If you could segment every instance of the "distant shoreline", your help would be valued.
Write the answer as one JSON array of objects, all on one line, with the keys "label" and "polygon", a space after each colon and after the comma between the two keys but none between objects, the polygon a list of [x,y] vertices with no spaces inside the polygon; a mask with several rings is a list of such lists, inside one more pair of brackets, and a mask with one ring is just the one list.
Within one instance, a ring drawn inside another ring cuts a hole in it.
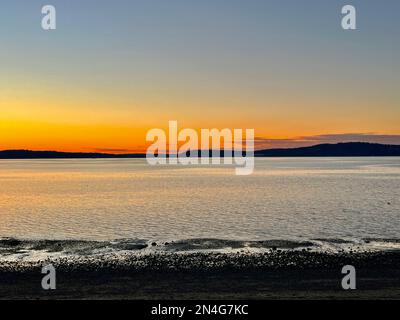
[{"label": "distant shoreline", "polygon": [[[255,157],[342,157],[395,157],[400,156],[400,145],[389,145],[372,143],[354,142],[347,143],[327,144],[320,144],[307,147],[280,149],[271,149],[257,150],[253,153]],[[24,159],[115,159],[138,158],[145,158],[146,154],[142,153],[124,154],[94,153],[70,152],[46,151],[18,150],[5,150],[0,152],[0,159],[7,159],[11,160]],[[224,152],[222,149],[219,156],[224,157]],[[195,153],[200,156],[201,151],[199,150]],[[209,150],[209,156],[212,156],[212,150]]]}]

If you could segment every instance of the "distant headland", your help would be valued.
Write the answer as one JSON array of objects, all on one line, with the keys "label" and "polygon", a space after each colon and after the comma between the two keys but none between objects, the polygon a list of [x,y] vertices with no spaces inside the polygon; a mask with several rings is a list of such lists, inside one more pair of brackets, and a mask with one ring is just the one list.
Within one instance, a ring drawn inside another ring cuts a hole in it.
[{"label": "distant headland", "polygon": [[[355,142],[345,142],[347,143],[325,144],[320,144],[307,147],[271,149],[255,150],[255,157],[357,157],[380,156],[400,156],[400,145],[390,145],[373,143]],[[100,153],[82,153],[68,152],[46,151],[18,150],[5,150],[0,152],[0,159],[60,159],[79,158],[83,159],[108,158],[145,158],[147,154],[143,153],[122,154]],[[223,150],[220,154],[223,155]]]},{"label": "distant headland", "polygon": [[305,147],[282,149],[273,149],[259,150],[255,152],[255,155],[261,157],[357,157],[380,156],[400,156],[400,145],[390,145],[374,143],[356,142],[345,142],[347,143],[325,144],[321,144]]}]

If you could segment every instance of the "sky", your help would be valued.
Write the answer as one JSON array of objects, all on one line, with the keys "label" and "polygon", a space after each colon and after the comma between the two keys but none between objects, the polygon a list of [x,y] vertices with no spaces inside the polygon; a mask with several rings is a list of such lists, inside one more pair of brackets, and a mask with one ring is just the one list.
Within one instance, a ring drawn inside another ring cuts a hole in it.
[{"label": "sky", "polygon": [[[400,0],[303,0],[97,0],[2,0],[0,7],[0,149],[54,150],[65,151],[139,152],[144,150],[146,132],[153,128],[167,128],[169,120],[177,120],[180,128],[243,128],[255,128],[257,148],[290,147],[342,141],[365,141],[400,144],[400,40]],[[41,28],[41,7],[46,4],[54,5],[57,11],[57,30],[45,31]],[[357,12],[357,30],[342,30],[341,25],[341,7],[347,4],[355,5]]]}]

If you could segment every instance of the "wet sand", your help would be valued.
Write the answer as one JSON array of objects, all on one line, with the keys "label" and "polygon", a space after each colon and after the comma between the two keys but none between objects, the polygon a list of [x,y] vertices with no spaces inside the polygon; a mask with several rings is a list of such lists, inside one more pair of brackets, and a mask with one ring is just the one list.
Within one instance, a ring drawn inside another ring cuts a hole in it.
[{"label": "wet sand", "polygon": [[[78,261],[66,260],[52,261],[57,270],[57,290],[45,291],[41,288],[41,267],[45,262],[19,264],[15,263],[0,263],[0,299],[169,299],[327,299],[400,299],[400,251],[327,253],[290,250],[286,251],[272,250],[264,254],[248,254],[240,253],[222,254],[218,253],[158,254],[130,257],[123,260],[100,260],[83,259]],[[355,266],[357,273],[357,289],[348,291],[342,289],[341,284],[342,277],[341,270],[343,266],[349,264]]]}]

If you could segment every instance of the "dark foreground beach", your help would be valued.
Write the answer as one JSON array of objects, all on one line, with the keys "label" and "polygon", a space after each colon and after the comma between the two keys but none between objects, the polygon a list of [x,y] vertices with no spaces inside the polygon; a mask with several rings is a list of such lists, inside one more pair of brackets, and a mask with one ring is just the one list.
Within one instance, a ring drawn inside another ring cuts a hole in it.
[{"label": "dark foreground beach", "polygon": [[[0,299],[7,299],[400,299],[400,251],[360,252],[348,252],[330,253],[290,250],[272,250],[266,253],[169,253],[129,256],[121,260],[83,259],[76,261],[65,259],[52,261],[57,271],[57,290],[46,291],[41,288],[41,268],[46,262],[26,263],[0,262]],[[342,277],[341,270],[344,265],[353,265],[357,271],[357,290],[343,290],[341,285]]]}]

